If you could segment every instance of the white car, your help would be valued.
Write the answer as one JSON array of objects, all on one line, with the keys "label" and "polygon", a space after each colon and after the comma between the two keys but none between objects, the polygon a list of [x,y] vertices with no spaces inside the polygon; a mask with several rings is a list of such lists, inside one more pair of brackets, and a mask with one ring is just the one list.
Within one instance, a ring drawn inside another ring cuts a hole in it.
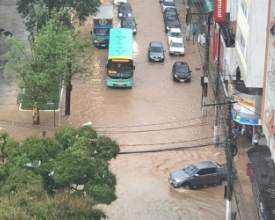
[{"label": "white car", "polygon": [[175,8],[175,5],[174,0],[160,0],[162,12],[164,12],[165,9],[169,7]]},{"label": "white car", "polygon": [[181,39],[176,39],[178,40],[174,40],[169,43],[169,54],[172,55],[179,55],[183,56],[185,52],[185,50],[183,42]]},{"label": "white car", "polygon": [[183,43],[183,35],[180,28],[171,28],[168,32],[168,46],[171,41],[176,41],[180,39]]},{"label": "white car", "polygon": [[127,0],[114,0],[114,5],[120,5],[122,3],[127,3]]}]

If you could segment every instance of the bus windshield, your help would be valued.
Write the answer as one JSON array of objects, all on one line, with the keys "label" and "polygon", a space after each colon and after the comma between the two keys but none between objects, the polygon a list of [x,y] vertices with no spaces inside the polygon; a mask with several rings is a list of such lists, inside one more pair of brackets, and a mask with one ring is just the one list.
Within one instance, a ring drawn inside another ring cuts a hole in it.
[{"label": "bus windshield", "polygon": [[94,30],[94,34],[100,36],[104,36],[109,35],[109,29],[105,28],[98,28]]}]

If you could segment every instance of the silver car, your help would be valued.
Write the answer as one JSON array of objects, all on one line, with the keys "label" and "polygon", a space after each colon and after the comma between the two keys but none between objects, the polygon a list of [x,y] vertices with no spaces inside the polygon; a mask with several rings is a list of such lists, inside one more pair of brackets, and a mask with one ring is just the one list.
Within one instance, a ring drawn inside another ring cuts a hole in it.
[{"label": "silver car", "polygon": [[168,180],[171,185],[176,188],[183,187],[187,189],[192,189],[222,184],[226,182],[227,174],[227,167],[225,163],[221,165],[215,162],[209,161],[204,161],[200,162],[194,163],[182,169],[172,172],[169,177]]},{"label": "silver car", "polygon": [[163,62],[164,62],[165,58],[165,51],[161,42],[157,41],[154,41],[150,42],[148,49],[148,61]]}]

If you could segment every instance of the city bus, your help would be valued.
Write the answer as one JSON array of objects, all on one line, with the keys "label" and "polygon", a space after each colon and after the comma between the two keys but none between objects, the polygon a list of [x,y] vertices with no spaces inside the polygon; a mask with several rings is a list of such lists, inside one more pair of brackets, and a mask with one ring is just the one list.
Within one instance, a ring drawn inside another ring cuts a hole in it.
[{"label": "city bus", "polygon": [[135,67],[133,61],[133,34],[131,29],[121,28],[110,28],[109,44],[108,55],[108,60],[106,64],[107,74],[107,78],[106,83],[108,87],[126,87],[131,88],[133,85],[133,75]]}]

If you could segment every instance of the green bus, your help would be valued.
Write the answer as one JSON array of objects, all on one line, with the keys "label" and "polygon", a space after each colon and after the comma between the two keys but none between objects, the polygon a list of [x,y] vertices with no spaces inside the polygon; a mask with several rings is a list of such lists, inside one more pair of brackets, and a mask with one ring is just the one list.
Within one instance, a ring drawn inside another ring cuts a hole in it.
[{"label": "green bus", "polygon": [[106,64],[107,74],[107,78],[106,83],[108,87],[127,87],[131,88],[133,85],[133,75],[135,67],[133,61],[133,34],[131,29],[121,28],[110,28],[109,42],[108,55],[108,60]]}]

